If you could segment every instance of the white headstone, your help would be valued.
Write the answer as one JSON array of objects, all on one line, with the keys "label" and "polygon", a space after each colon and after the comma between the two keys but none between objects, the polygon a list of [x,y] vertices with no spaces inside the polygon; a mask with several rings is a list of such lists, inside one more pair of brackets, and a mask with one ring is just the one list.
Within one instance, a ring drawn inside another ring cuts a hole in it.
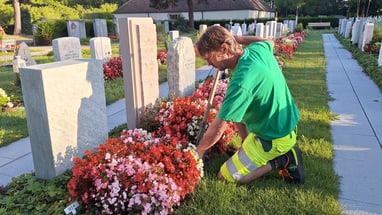
[{"label": "white headstone", "polygon": [[276,24],[276,38],[277,38],[281,37],[284,31],[284,27],[283,23],[280,22]]},{"label": "white headstone", "polygon": [[345,38],[349,38],[350,37],[350,33],[352,28],[352,21],[348,21],[346,24],[346,27],[344,35]]},{"label": "white headstone", "polygon": [[256,31],[255,36],[260,37],[264,37],[264,24],[262,23],[257,23],[256,26]]},{"label": "white headstone", "polygon": [[81,59],[83,60],[72,60],[49,63],[20,68],[20,74],[24,103],[27,117],[27,121],[36,176],[43,179],[49,179],[59,175],[72,167],[72,159],[75,157],[83,157],[85,150],[92,150],[100,144],[105,142],[108,136],[108,131],[102,62],[98,61]]},{"label": "white headstone", "polygon": [[199,33],[200,35],[204,34],[204,33],[207,29],[207,25],[205,24],[203,24],[199,26]]},{"label": "white headstone", "polygon": [[296,24],[294,23],[297,23],[293,20],[289,20],[288,25],[289,32],[294,32],[295,30]]},{"label": "white headstone", "polygon": [[362,43],[361,50],[364,51],[364,46],[369,43],[372,39],[374,30],[374,23],[367,23],[364,30]]},{"label": "white headstone", "polygon": [[[378,62],[378,66],[382,66],[382,44],[381,46],[379,53]],[[381,45],[382,43],[382,42],[381,40]]]},{"label": "white headstone", "polygon": [[81,46],[80,41],[78,37],[60,37],[62,38],[57,38],[52,40],[52,45],[54,56],[54,60],[57,61],[61,61],[73,59],[77,59],[82,58]]},{"label": "white headstone", "polygon": [[359,19],[357,19],[354,24],[352,30],[352,35],[351,40],[352,44],[356,44],[358,43],[359,35],[359,31],[360,25],[361,23]]},{"label": "white headstone", "polygon": [[106,37],[94,37],[89,40],[90,48],[91,52],[91,56],[92,58],[105,61],[111,58],[112,57],[112,53],[111,42],[110,38]]},{"label": "white headstone", "polygon": [[243,34],[242,35],[242,30],[240,26],[241,25],[234,25],[236,26],[232,26],[231,30],[233,34],[233,35],[238,36],[242,36]]},{"label": "white headstone", "polygon": [[267,39],[269,38],[269,32],[270,30],[269,25],[264,25],[264,36],[263,37]]},{"label": "white headstone", "polygon": [[139,127],[140,121],[140,115],[146,106],[150,104],[154,104],[159,96],[159,86],[157,52],[157,47],[156,26],[153,22],[153,18],[119,18],[120,40],[120,51],[122,59],[122,63],[124,80],[127,121],[128,128],[133,129]]},{"label": "white headstone", "polygon": [[245,23],[244,22],[241,26],[242,30],[242,34],[245,35],[247,35],[247,24]]},{"label": "white headstone", "polygon": [[184,97],[190,95],[194,92],[195,88],[195,55],[193,43],[191,38],[185,37],[178,37],[170,43],[170,46],[167,55],[167,73],[169,89],[169,95],[171,96],[176,95],[174,96]]},{"label": "white headstone", "polygon": [[71,37],[76,37],[81,39],[86,38],[86,32],[85,21],[81,20],[69,20],[68,22],[67,20],[67,24],[68,36]]},{"label": "white headstone", "polygon": [[18,74],[19,73],[19,69],[23,67],[26,67],[26,61],[19,56],[17,56],[19,55],[15,56],[15,58],[12,63],[13,65],[13,72]]},{"label": "white headstone", "polygon": [[96,37],[107,37],[108,35],[107,23],[106,19],[94,19],[93,25],[94,31],[95,38]]},{"label": "white headstone", "polygon": [[178,30],[174,30],[169,32],[170,40],[171,41],[172,41],[177,38],[179,37],[179,31]]},{"label": "white headstone", "polygon": [[348,20],[349,19],[343,19],[341,23],[341,30],[340,34],[343,36],[345,36],[346,27]]},{"label": "white headstone", "polygon": [[275,21],[267,21],[266,24],[266,26],[269,26],[268,38],[272,39],[276,37],[276,28],[277,22]]},{"label": "white headstone", "polygon": [[163,33],[167,34],[170,30],[169,29],[169,21],[165,20],[167,21],[164,21],[164,30],[165,32]]},{"label": "white headstone", "polygon": [[255,25],[256,24],[252,23],[248,25],[248,34],[254,34],[255,32]]}]

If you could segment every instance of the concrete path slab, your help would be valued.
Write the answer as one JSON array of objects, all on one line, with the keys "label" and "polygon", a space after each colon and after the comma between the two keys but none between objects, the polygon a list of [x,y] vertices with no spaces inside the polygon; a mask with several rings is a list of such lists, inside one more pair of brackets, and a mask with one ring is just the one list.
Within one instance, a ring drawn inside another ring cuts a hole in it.
[{"label": "concrete path slab", "polygon": [[343,47],[333,34],[325,34],[323,37],[325,56],[327,63],[327,82],[330,95],[333,99],[329,104],[330,111],[338,115],[339,119],[332,121],[331,125],[332,137],[335,155],[334,162],[334,167],[341,180],[341,186],[340,201],[344,208],[345,214],[382,214],[382,185],[381,187],[382,175],[381,167],[382,161],[382,150],[381,146],[382,132],[382,95],[380,91],[373,81],[364,73],[362,68],[358,65],[357,61],[353,59],[350,52],[343,48]]}]

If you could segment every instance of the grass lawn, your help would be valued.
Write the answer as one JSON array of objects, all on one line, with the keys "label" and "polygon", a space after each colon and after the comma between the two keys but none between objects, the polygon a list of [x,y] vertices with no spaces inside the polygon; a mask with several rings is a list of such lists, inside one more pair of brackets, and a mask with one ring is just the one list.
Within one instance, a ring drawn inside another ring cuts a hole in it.
[{"label": "grass lawn", "polygon": [[[311,31],[300,46],[293,56],[293,60],[287,62],[283,72],[287,80],[292,93],[300,109],[301,119],[298,129],[298,144],[303,153],[306,176],[306,181],[304,185],[292,185],[284,183],[275,171],[256,181],[244,186],[217,181],[216,174],[220,166],[228,157],[222,157],[216,158],[205,163],[205,176],[197,188],[176,211],[175,214],[214,214],[218,215],[246,214],[250,215],[257,214],[261,215],[272,214],[343,214],[341,206],[338,201],[339,189],[339,179],[333,170],[333,150],[330,132],[330,119],[334,116],[330,113],[328,105],[329,98],[326,83],[325,60],[323,50],[321,31]],[[14,192],[6,198],[2,196],[0,200],[1,211],[20,213],[16,208],[34,208],[36,204],[40,205],[41,197],[49,187],[49,192],[57,192],[52,197],[43,199],[47,208],[39,210],[55,214],[59,214],[70,204],[66,190],[66,183],[69,178],[68,173],[58,177],[54,180],[37,180],[29,174],[21,176],[10,185],[11,189],[22,189],[22,192]]]}]

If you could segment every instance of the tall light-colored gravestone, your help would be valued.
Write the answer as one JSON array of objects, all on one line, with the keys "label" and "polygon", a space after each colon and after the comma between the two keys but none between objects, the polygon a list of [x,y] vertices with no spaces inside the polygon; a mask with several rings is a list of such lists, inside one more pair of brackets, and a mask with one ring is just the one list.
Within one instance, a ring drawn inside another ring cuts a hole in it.
[{"label": "tall light-colored gravestone", "polygon": [[[378,60],[378,66],[382,66],[382,46],[380,48]],[[382,40],[381,43],[382,44]]]},{"label": "tall light-colored gravestone", "polygon": [[94,31],[95,38],[96,37],[107,37],[108,35],[107,23],[106,19],[94,19],[93,25]]},{"label": "tall light-colored gravestone", "polygon": [[191,38],[185,37],[178,37],[170,43],[170,46],[167,55],[167,73],[169,89],[169,96],[184,97],[190,95],[194,92],[195,88],[195,55],[193,43]]},{"label": "tall light-colored gravestone", "polygon": [[234,25],[236,26],[232,26],[231,30],[233,34],[233,35],[238,36],[242,36],[243,34],[242,35],[242,30],[240,26],[241,25]]},{"label": "tall light-colored gravestone", "polygon": [[256,30],[255,36],[260,37],[264,37],[264,24],[262,23],[257,23],[256,26],[255,30]]},{"label": "tall light-colored gravestone", "polygon": [[247,29],[247,25],[248,24],[244,23],[241,25],[242,33],[243,35],[247,35],[248,34]]},{"label": "tall light-colored gravestone", "polygon": [[169,32],[170,40],[171,41],[179,37],[179,31],[178,30],[174,30]]},{"label": "tall light-colored gravestone", "polygon": [[296,23],[294,20],[289,20],[288,25],[289,32],[294,32],[295,31]]},{"label": "tall light-colored gravestone", "polygon": [[364,51],[364,46],[369,43],[372,39],[374,30],[374,23],[366,23],[363,34],[362,41],[361,50]]},{"label": "tall light-colored gravestone", "polygon": [[204,33],[207,29],[207,25],[205,24],[203,24],[199,26],[199,33],[200,35],[204,34]]},{"label": "tall light-colored gravestone", "polygon": [[72,60],[49,63],[20,68],[20,76],[30,138],[32,153],[36,176],[43,179],[50,179],[64,172],[68,169],[72,167],[72,159],[75,157],[82,157],[85,150],[90,150],[102,143],[106,142],[108,132],[102,63],[101,61],[80,59],[81,60]]},{"label": "tall light-colored gravestone", "polygon": [[346,30],[345,28],[344,38],[349,38],[350,37],[350,33],[352,28],[352,23],[353,25],[352,21],[348,21],[346,24]]},{"label": "tall light-colored gravestone", "polygon": [[165,20],[167,21],[164,21],[164,33],[167,34],[170,30],[169,25],[169,21]]},{"label": "tall light-colored gravestone", "polygon": [[153,104],[159,96],[158,72],[157,49],[156,27],[151,18],[119,18],[120,40],[120,53],[122,57],[122,61],[124,81],[127,119],[128,128],[132,129],[139,127],[140,114],[146,105]]},{"label": "tall light-colored gravestone", "polygon": [[353,26],[352,31],[352,35],[351,40],[352,44],[357,44],[358,42],[359,35],[360,21],[358,18],[354,23]]},{"label": "tall light-colored gravestone", "polygon": [[277,38],[281,37],[284,31],[284,27],[283,23],[280,22],[276,24],[276,36],[275,34],[276,38]]},{"label": "tall light-colored gravestone", "polygon": [[111,42],[110,38],[106,37],[94,37],[89,40],[90,45],[91,55],[92,58],[100,60],[105,61],[111,58],[112,57],[112,53]]},{"label": "tall light-colored gravestone", "polygon": [[263,37],[267,39],[269,38],[269,33],[270,29],[269,25],[264,25],[264,36]]},{"label": "tall light-colored gravestone", "polygon": [[81,39],[86,38],[86,32],[85,21],[81,20],[69,20],[68,22],[67,20],[67,24],[68,36],[71,37],[76,37]]},{"label": "tall light-colored gravestone", "polygon": [[255,25],[256,24],[252,23],[248,25],[248,34],[254,34],[255,32]]},{"label": "tall light-colored gravestone", "polygon": [[343,19],[341,23],[341,30],[340,34],[343,36],[345,36],[346,26],[348,22],[348,19]]},{"label": "tall light-colored gravestone", "polygon": [[53,40],[52,41],[52,45],[54,56],[54,60],[57,61],[62,61],[82,58],[82,55],[80,42],[79,38],[75,37],[60,37],[62,38],[57,38]]}]

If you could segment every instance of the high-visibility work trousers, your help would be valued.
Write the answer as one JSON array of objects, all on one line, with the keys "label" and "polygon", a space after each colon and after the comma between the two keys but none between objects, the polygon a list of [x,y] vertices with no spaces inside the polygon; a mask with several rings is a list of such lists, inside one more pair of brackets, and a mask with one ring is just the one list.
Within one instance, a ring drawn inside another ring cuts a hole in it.
[{"label": "high-visibility work trousers", "polygon": [[260,139],[259,137],[252,133],[249,134],[244,141],[240,149],[230,158],[221,166],[220,171],[225,180],[232,182],[240,180],[244,176],[257,169],[258,167],[266,165],[268,161],[273,160],[273,159],[286,153],[296,144],[296,132],[292,131],[291,133],[281,138],[275,139],[271,141],[265,141]]}]

